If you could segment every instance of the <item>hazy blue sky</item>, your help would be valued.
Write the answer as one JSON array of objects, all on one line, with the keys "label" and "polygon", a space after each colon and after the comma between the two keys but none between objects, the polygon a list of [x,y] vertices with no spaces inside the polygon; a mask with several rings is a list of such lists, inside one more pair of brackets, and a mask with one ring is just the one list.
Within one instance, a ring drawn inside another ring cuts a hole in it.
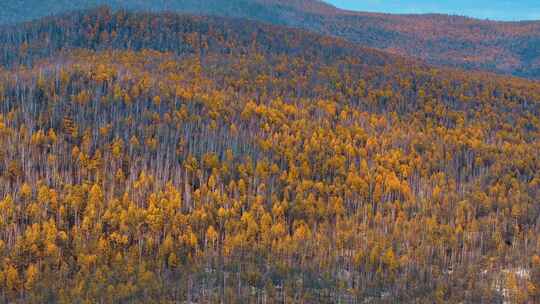
[{"label": "hazy blue sky", "polygon": [[347,9],[366,11],[396,13],[441,13],[463,15],[484,19],[505,20],[540,20],[540,0],[325,0],[336,6]]}]

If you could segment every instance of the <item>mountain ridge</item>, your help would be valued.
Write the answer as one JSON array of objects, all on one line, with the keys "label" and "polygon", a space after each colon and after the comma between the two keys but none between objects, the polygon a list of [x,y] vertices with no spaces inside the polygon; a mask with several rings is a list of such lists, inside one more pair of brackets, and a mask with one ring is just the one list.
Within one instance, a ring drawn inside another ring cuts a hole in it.
[{"label": "mountain ridge", "polygon": [[313,0],[297,0],[293,1],[273,0],[234,0],[230,1],[216,0],[167,0],[150,2],[134,0],[53,1],[22,0],[11,4],[0,13],[0,23],[11,23],[78,8],[89,8],[96,5],[108,4],[113,8],[126,8],[132,10],[168,10],[201,15],[216,15],[228,17],[243,18],[285,26],[300,28],[326,35],[341,37],[355,43],[406,56],[418,58],[432,64],[483,70],[535,79],[540,78],[540,21],[502,22],[475,19],[466,17],[435,14],[419,15],[398,15],[349,11],[340,9],[321,1]]}]

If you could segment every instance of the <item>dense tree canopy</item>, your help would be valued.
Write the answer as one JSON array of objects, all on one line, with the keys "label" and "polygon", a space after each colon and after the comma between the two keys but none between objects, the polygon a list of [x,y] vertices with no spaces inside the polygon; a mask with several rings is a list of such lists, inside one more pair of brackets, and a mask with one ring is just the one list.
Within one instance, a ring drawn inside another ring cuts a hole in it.
[{"label": "dense tree canopy", "polygon": [[533,303],[540,299],[540,82],[430,67],[354,46],[342,40],[244,21],[168,14],[136,14],[102,9],[60,18],[51,18],[0,32],[0,170],[0,298],[1,302],[62,303],[174,302],[351,303],[377,302],[458,303]]}]

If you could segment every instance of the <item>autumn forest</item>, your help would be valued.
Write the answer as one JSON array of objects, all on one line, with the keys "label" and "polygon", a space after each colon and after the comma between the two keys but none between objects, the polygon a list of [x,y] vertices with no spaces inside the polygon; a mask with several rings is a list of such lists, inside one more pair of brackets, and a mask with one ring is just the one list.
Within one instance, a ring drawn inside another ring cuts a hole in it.
[{"label": "autumn forest", "polygon": [[344,39],[243,19],[129,11],[100,7],[0,28],[0,303],[540,303],[540,81],[437,65],[360,46]]}]

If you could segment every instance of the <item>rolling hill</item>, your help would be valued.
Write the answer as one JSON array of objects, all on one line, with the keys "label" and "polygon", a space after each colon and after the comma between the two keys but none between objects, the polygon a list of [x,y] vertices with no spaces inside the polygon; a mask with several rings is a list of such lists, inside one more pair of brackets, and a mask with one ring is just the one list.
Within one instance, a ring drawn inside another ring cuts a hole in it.
[{"label": "rolling hill", "polygon": [[[102,8],[43,19],[0,29],[0,222],[0,301],[12,303],[84,302],[123,303],[168,302],[209,303],[337,303],[468,303],[537,302],[540,298],[540,205],[540,82],[518,78],[449,68],[434,68],[423,63],[363,47],[343,39],[241,19],[158,13],[138,13]],[[326,7],[314,6],[311,11],[327,11]]]},{"label": "rolling hill", "polygon": [[270,0],[177,0],[143,1],[132,0],[54,1],[21,0],[9,2],[0,14],[0,23],[11,23],[35,18],[76,8],[81,8],[104,4],[117,8],[126,8],[134,10],[152,10],[157,11],[168,10],[205,15],[216,15],[249,19],[274,24],[300,28],[319,33],[344,38],[352,42],[398,54],[422,59],[431,64],[442,65],[472,69],[478,69],[536,79],[540,76],[540,22],[499,22],[444,15],[392,15],[355,12],[341,10],[317,0],[300,0],[292,1]]}]

